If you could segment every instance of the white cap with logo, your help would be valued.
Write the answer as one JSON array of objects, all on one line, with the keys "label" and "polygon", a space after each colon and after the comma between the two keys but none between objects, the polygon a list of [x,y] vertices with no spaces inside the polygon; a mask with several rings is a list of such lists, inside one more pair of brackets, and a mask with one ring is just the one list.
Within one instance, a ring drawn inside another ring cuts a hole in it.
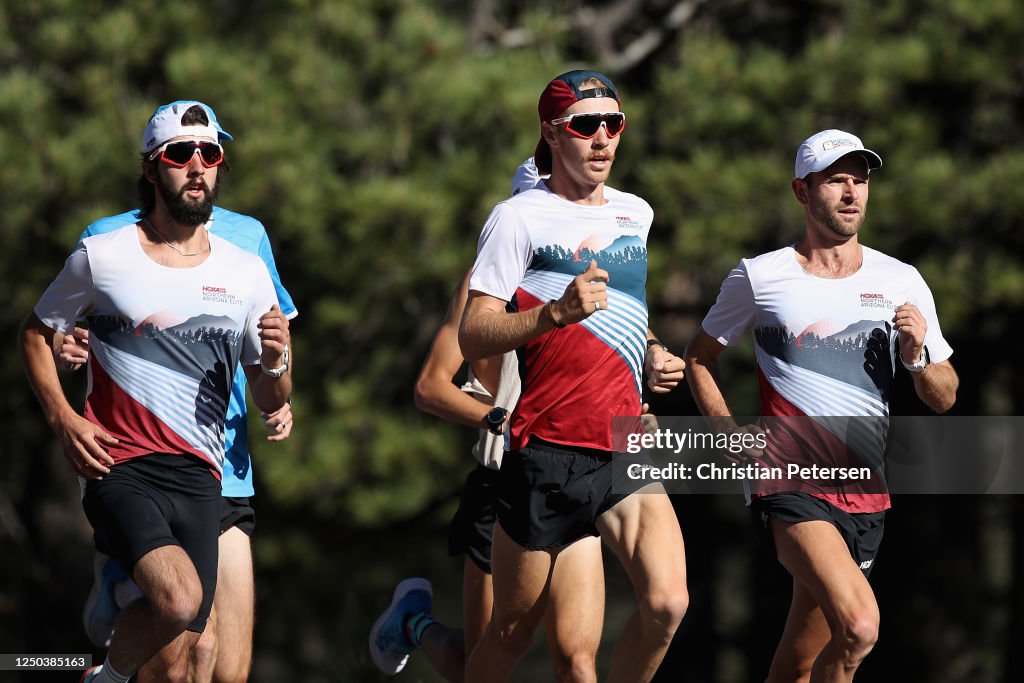
[{"label": "white cap with logo", "polygon": [[[234,139],[220,125],[212,108],[201,102],[190,100],[180,100],[158,107],[154,112],[147,125],[142,138],[142,153],[147,153],[155,149],[170,139],[183,136],[199,138],[207,138],[220,143]],[[181,120],[185,112],[193,106],[199,106],[204,110],[209,121],[209,125],[182,125]]]},{"label": "white cap with logo", "polygon": [[846,154],[857,153],[866,159],[869,171],[882,167],[882,161],[879,155],[873,151],[865,148],[860,138],[850,133],[835,129],[828,129],[820,132],[806,139],[798,148],[795,165],[795,178],[802,179],[811,173],[824,170]]}]

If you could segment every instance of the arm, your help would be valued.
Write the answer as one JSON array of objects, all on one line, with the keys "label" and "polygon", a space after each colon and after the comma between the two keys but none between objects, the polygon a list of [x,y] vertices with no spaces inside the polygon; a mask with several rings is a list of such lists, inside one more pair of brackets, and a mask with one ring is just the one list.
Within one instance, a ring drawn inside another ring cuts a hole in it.
[{"label": "arm", "polygon": [[525,311],[510,313],[505,310],[506,301],[477,291],[471,291],[461,323],[458,339],[464,357],[471,361],[504,353],[522,346],[536,337],[555,328],[577,323],[592,315],[599,308],[608,309],[607,292],[608,273],[597,265],[596,261],[591,261],[587,270],[571,281],[559,299]]},{"label": "arm", "polygon": [[289,368],[279,377],[273,377],[262,371],[261,366],[273,369],[279,368],[283,363],[283,358],[286,346],[291,356],[289,323],[277,304],[273,304],[271,310],[261,316],[258,327],[261,344],[261,356],[259,364],[245,366],[245,370],[254,402],[263,413],[275,413],[287,402],[292,390],[292,362],[289,358]]},{"label": "arm", "polygon": [[61,440],[64,455],[76,473],[85,478],[98,478],[109,472],[109,466],[115,463],[103,446],[117,444],[117,440],[99,427],[76,413],[67,400],[59,381],[54,355],[62,337],[48,327],[33,313],[24,323],[20,335],[20,350],[29,381],[42,407],[48,423]]},{"label": "arm", "polygon": [[721,391],[717,365],[717,358],[726,347],[701,328],[688,345],[684,353],[688,369],[687,378],[693,397],[700,411],[705,417],[711,427],[717,431],[723,431],[737,428],[736,422],[732,419],[733,413],[727,404]]},{"label": "arm", "polygon": [[272,442],[283,441],[289,437],[294,423],[291,407],[291,403],[288,399],[279,410],[269,414],[262,412],[260,413],[266,427],[274,433],[266,437],[267,440]]},{"label": "arm", "polygon": [[[715,433],[746,432],[755,435],[768,432],[757,425],[753,424],[740,426],[736,423],[731,410],[727,404],[721,391],[716,359],[726,347],[701,328],[696,336],[687,347],[685,354],[689,371],[687,375],[693,397],[705,419]],[[761,456],[763,450],[749,445],[737,453],[725,448],[722,452],[723,456],[730,461],[741,462],[750,462]]]},{"label": "arm", "polygon": [[491,407],[477,400],[453,384],[453,378],[465,362],[458,343],[458,331],[468,297],[468,284],[470,275],[468,271],[452,296],[446,316],[433,341],[431,348],[417,379],[414,392],[415,403],[419,410],[435,415],[450,422],[486,429],[484,420]]},{"label": "arm", "polygon": [[[933,410],[938,413],[943,413],[949,410],[955,402],[959,382],[957,374],[947,359],[943,361],[929,364],[922,372],[911,372],[916,392],[920,399]],[[926,319],[917,306],[908,302],[896,309],[893,321],[895,327],[898,331],[898,352],[902,362],[912,365],[920,360],[923,353],[928,326]]]},{"label": "arm", "polygon": [[949,360],[930,364],[923,372],[911,373],[913,379],[916,392],[920,399],[934,411],[938,413],[947,412],[954,405],[959,382],[958,375]]},{"label": "arm", "polygon": [[671,353],[655,336],[649,328],[647,334],[647,348],[645,354],[645,374],[647,378],[649,388],[656,393],[666,393],[674,389],[683,378],[686,365],[683,359]]},{"label": "arm", "polygon": [[522,346],[532,339],[556,327],[549,312],[550,304],[545,304],[522,312],[510,313],[505,311],[505,301],[476,291],[470,292],[458,334],[458,341],[463,356],[469,361],[503,353]]}]

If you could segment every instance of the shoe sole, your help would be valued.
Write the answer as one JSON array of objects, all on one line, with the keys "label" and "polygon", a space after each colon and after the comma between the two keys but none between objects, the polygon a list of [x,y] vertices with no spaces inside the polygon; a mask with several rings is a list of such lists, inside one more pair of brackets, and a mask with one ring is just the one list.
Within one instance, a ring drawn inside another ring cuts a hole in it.
[{"label": "shoe sole", "polygon": [[416,590],[422,590],[432,597],[432,584],[425,578],[410,578],[402,581],[396,586],[391,603],[376,620],[371,630],[368,641],[371,657],[375,665],[383,672],[392,675],[399,673],[404,667],[408,659],[408,655],[403,656],[398,663],[386,660],[386,653],[378,649],[375,645],[376,639],[380,630],[397,603],[409,593]]},{"label": "shoe sole", "polygon": [[[111,632],[105,635],[102,642],[98,639],[97,635],[89,628],[92,622],[91,615],[95,609],[103,591],[105,566],[111,557],[96,553],[93,566],[93,584],[83,610],[83,623],[87,635],[92,643],[98,647],[104,648],[109,647],[114,625],[111,625]],[[115,600],[113,595],[110,595],[111,600]]]}]

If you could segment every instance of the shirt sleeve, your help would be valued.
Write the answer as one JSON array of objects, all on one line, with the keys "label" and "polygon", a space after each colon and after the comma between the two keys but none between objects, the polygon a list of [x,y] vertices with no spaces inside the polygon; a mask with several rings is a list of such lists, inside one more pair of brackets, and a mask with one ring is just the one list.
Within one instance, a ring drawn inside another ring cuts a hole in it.
[{"label": "shirt sleeve", "polygon": [[702,322],[702,327],[706,333],[715,338],[722,344],[728,346],[737,342],[757,323],[755,302],[746,262],[744,259],[728,275],[723,282],[717,300]]},{"label": "shirt sleeve", "polygon": [[507,302],[511,300],[521,282],[532,258],[532,253],[530,237],[519,213],[505,202],[500,202],[492,211],[479,238],[477,258],[474,264],[469,284],[470,290],[493,296]]},{"label": "shirt sleeve", "polygon": [[258,254],[265,263],[275,289],[278,302],[280,307],[287,319],[291,320],[297,316],[298,312],[290,294],[283,285],[279,276],[269,238],[264,230],[258,248]]},{"label": "shirt sleeve", "polygon": [[925,318],[927,325],[927,329],[925,337],[925,345],[928,349],[929,361],[934,362],[940,362],[946,360],[952,356],[954,350],[943,336],[937,314],[933,295],[920,273],[915,269],[916,277],[912,289],[911,303],[915,304]]},{"label": "shirt sleeve", "polygon": [[91,310],[95,301],[95,292],[87,249],[83,241],[79,241],[56,279],[51,283],[34,308],[34,313],[43,323],[57,332],[66,334],[74,330],[75,321]]},{"label": "shirt sleeve", "polygon": [[255,284],[253,289],[252,304],[246,322],[239,364],[245,366],[259,364],[262,350],[258,326],[261,316],[268,312],[274,304],[278,304],[277,294],[270,274],[266,267],[253,267]]}]

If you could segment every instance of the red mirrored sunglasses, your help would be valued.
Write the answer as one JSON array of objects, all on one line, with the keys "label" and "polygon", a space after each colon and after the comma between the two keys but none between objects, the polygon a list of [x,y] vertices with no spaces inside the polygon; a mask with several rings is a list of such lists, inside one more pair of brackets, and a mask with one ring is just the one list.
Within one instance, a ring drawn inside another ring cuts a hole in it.
[{"label": "red mirrored sunglasses", "polygon": [[608,137],[613,138],[620,134],[626,125],[626,118],[624,112],[593,112],[591,113],[578,113],[549,121],[553,125],[566,123],[566,130],[575,136],[582,139],[589,139],[595,136],[602,125],[606,128]]},{"label": "red mirrored sunglasses", "polygon": [[203,166],[208,168],[221,164],[224,159],[223,148],[218,143],[206,141],[190,140],[180,140],[165,143],[150,154],[149,159],[151,161],[157,158],[174,167],[181,168],[190,163],[197,151]]}]

